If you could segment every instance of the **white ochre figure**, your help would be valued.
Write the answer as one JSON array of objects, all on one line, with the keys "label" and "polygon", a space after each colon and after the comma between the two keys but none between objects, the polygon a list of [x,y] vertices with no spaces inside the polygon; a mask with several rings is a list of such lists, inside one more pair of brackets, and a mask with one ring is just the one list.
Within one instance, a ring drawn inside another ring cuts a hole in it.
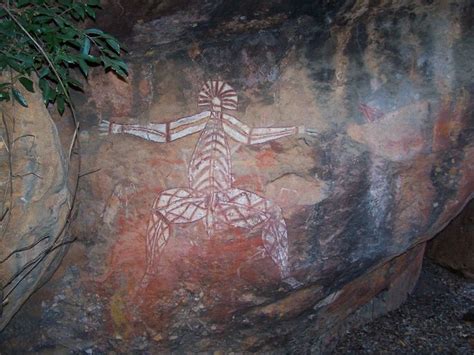
[{"label": "white ochre figure", "polygon": [[260,227],[265,251],[279,268],[282,279],[293,286],[297,281],[291,277],[288,259],[288,240],[286,224],[279,206],[267,199],[254,193],[232,186],[232,166],[228,138],[244,144],[259,144],[291,135],[304,133],[315,134],[315,130],[308,130],[303,127],[251,128],[222,110],[237,110],[237,95],[234,89],[223,81],[211,80],[204,84],[199,94],[198,106],[207,107],[206,111],[166,123],[151,123],[143,125],[110,123],[102,120],[101,127],[102,132],[117,134],[122,133],[137,136],[150,141],[166,143],[201,131],[188,167],[188,187],[174,188],[163,191],[156,197],[152,207],[150,220],[147,228],[146,257],[146,269],[142,284],[144,288],[157,272],[160,257],[172,233],[172,225],[196,222],[202,220],[210,238],[219,230],[224,230],[229,227],[237,227],[249,230]]}]

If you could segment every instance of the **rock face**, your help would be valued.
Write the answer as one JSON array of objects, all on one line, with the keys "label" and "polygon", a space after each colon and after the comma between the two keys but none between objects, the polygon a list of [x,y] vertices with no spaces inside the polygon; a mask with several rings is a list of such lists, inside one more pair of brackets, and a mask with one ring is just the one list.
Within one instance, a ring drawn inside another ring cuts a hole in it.
[{"label": "rock face", "polygon": [[459,215],[451,221],[449,225],[442,231],[428,244],[427,255],[439,264],[461,273],[467,278],[474,279],[474,202],[471,200]]},{"label": "rock face", "polygon": [[51,276],[66,250],[66,226],[71,204],[71,197],[67,183],[68,172],[62,146],[54,123],[48,111],[44,106],[41,95],[36,87],[36,94],[31,94],[23,90],[23,94],[29,104],[27,109],[16,103],[3,103],[0,107],[3,119],[0,123],[2,141],[0,154],[1,174],[0,186],[2,195],[0,234],[0,292],[3,305],[3,310],[0,304],[0,331],[4,328],[23,303]]},{"label": "rock face", "polygon": [[[120,32],[129,49],[130,76],[127,83],[111,76],[97,76],[89,81],[89,95],[79,103],[85,173],[78,198],[79,212],[72,232],[79,238],[62,273],[36,299],[44,303],[34,318],[45,330],[25,329],[18,322],[2,338],[14,349],[41,348],[63,345],[73,350],[162,351],[249,350],[325,351],[343,329],[399,306],[416,282],[426,241],[440,231],[471,197],[474,185],[474,159],[472,103],[472,11],[467,1],[454,3],[350,1],[322,2],[290,1],[190,2],[185,11],[163,2],[154,2],[164,9],[151,11],[134,24],[128,36]],[[122,18],[138,18],[143,11],[124,7]],[[232,91],[218,81],[231,85],[239,99],[236,111]],[[209,80],[215,80],[217,87],[201,88]],[[17,333],[29,333],[29,342]]]}]

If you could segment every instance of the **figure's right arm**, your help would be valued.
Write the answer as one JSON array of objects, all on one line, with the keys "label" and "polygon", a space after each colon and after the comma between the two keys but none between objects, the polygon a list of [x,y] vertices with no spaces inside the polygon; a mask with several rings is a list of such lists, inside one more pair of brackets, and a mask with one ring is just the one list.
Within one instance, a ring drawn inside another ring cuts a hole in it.
[{"label": "figure's right arm", "polygon": [[137,136],[146,140],[157,142],[167,142],[167,137],[166,133],[167,129],[167,124],[163,124],[149,123],[145,125],[133,124],[122,124],[103,120],[100,124],[99,128],[102,133],[107,134],[128,134],[132,135]]},{"label": "figure's right arm", "polygon": [[137,136],[146,140],[157,142],[169,142],[180,138],[200,131],[204,128],[210,113],[207,110],[198,114],[182,118],[175,121],[164,123],[149,123],[144,125],[136,124],[122,124],[103,120],[100,124],[99,129],[105,134],[118,134],[122,133]]}]

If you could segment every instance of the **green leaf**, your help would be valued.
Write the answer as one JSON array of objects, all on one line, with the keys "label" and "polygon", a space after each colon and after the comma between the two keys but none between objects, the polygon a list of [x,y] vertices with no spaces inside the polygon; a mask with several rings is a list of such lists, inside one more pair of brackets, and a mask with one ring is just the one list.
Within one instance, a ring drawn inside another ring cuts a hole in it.
[{"label": "green leaf", "polygon": [[[16,77],[19,83],[13,88],[11,83],[0,83],[0,101],[7,100],[14,100],[25,106],[27,103],[22,93],[35,90],[41,92],[45,104],[54,103],[62,114],[69,103],[69,89],[81,89],[81,82],[70,78],[71,72],[77,66],[83,75],[87,78],[93,66],[101,66],[108,70],[114,71],[117,75],[126,77],[128,69],[121,57],[125,50],[117,39],[98,28],[84,29],[83,23],[86,17],[94,19],[96,15],[96,11],[100,6],[100,0],[5,0],[0,2],[0,72],[11,69],[17,72]],[[18,26],[8,15],[6,8],[10,9],[23,29]],[[28,33],[38,42],[43,48],[39,51],[32,43]],[[37,73],[39,79],[37,88],[30,77],[33,72]],[[91,55],[92,49],[96,44],[99,54]]]},{"label": "green leaf", "polygon": [[118,66],[122,68],[124,71],[128,72],[128,67],[126,63],[124,61],[120,60],[116,60],[115,62],[116,62]]},{"label": "green leaf", "polygon": [[76,38],[79,35],[77,29],[76,29],[72,27],[66,27],[61,30],[60,34],[56,33],[56,36],[61,39],[67,40],[71,40]]},{"label": "green leaf", "polygon": [[93,63],[100,63],[100,58],[90,55],[85,55],[87,56],[81,55],[82,58],[87,61]]},{"label": "green leaf", "polygon": [[30,0],[18,0],[17,2],[17,6],[20,7],[20,8],[25,6],[33,2]]},{"label": "green leaf", "polygon": [[73,8],[79,19],[84,20],[85,16],[85,11],[83,7],[85,5],[78,3],[74,5]]},{"label": "green leaf", "polygon": [[85,8],[85,11],[87,15],[93,19],[97,18],[96,17],[96,14],[94,10],[90,7],[89,6]]},{"label": "green leaf", "polygon": [[45,105],[49,103],[47,102],[54,101],[55,95],[54,91],[52,90],[51,89],[47,80],[43,78],[39,80],[39,86],[42,92],[43,101]]},{"label": "green leaf", "polygon": [[107,47],[102,49],[102,53],[106,55],[108,57],[112,59],[117,59],[121,57],[115,52]]},{"label": "green leaf", "polygon": [[107,38],[106,41],[109,46],[118,54],[120,54],[120,46],[116,40],[111,38]]},{"label": "green leaf", "polygon": [[67,80],[69,84],[70,84],[76,88],[82,91],[83,87],[82,89],[82,84],[78,81],[72,78],[68,78]]},{"label": "green leaf", "polygon": [[64,28],[66,25],[66,23],[65,23],[63,18],[59,16],[55,16],[54,18],[54,22],[56,22],[56,23],[60,28]]},{"label": "green leaf", "polygon": [[122,70],[122,69],[117,67],[113,67],[114,72],[122,78],[126,79],[125,78],[127,77],[127,73]]},{"label": "green leaf", "polygon": [[81,57],[79,60],[78,58],[78,63],[81,70],[85,77],[89,76],[88,75],[89,67],[87,63]]},{"label": "green leaf", "polygon": [[38,75],[41,79],[42,78],[49,74],[50,70],[48,66],[44,67],[39,71]]},{"label": "green leaf", "polygon": [[[67,54],[62,54],[58,56],[57,59],[61,59],[64,62],[70,64],[75,64],[76,62],[75,58]],[[57,68],[55,68],[59,71],[61,69]]]},{"label": "green leaf", "polygon": [[86,29],[84,32],[88,34],[99,35],[103,35],[104,33],[103,31],[98,29],[92,28],[90,29]]},{"label": "green leaf", "polygon": [[0,101],[8,101],[10,100],[10,96],[8,92],[0,92]]},{"label": "green leaf", "polygon": [[[66,66],[56,65],[55,68],[61,79],[65,78],[67,75],[67,68]],[[74,59],[73,61],[70,57],[71,61],[71,63],[74,63]]]},{"label": "green leaf", "polygon": [[101,58],[104,68],[106,69],[113,66],[113,63],[111,59],[105,56],[101,56]]},{"label": "green leaf", "polygon": [[21,65],[15,60],[11,58],[7,58],[7,61],[8,65],[16,71],[19,72],[23,72],[25,68]]},{"label": "green leaf", "polygon": [[33,83],[31,80],[25,77],[20,77],[19,79],[20,83],[24,86],[26,90],[33,93],[34,92]]},{"label": "green leaf", "polygon": [[56,17],[56,14],[52,8],[49,8],[45,6],[36,6],[34,10],[34,15],[39,14],[43,15],[48,16],[52,19]]},{"label": "green leaf", "polygon": [[111,66],[115,73],[119,75],[120,77],[125,78],[127,77],[127,68],[126,64],[122,61],[118,60],[110,60]]},{"label": "green leaf", "polygon": [[84,56],[88,55],[90,51],[91,46],[91,42],[89,38],[85,36],[81,51],[81,54]]},{"label": "green leaf", "polygon": [[15,58],[20,61],[21,61],[23,66],[26,67],[32,67],[33,65],[33,57],[32,55],[28,55],[23,53],[18,53],[20,54],[15,55]]},{"label": "green leaf", "polygon": [[28,107],[26,100],[21,93],[21,92],[14,88],[12,88],[12,92],[13,96],[17,102],[21,104],[22,106],[27,107]]},{"label": "green leaf", "polygon": [[61,116],[64,112],[65,108],[65,104],[64,97],[62,95],[58,95],[60,96],[57,96],[57,105],[58,111],[60,114]]}]

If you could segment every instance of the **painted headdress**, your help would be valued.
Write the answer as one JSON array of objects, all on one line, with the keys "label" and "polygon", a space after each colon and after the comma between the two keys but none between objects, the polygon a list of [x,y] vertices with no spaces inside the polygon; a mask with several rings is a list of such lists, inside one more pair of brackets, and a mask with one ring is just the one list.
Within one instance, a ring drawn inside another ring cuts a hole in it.
[{"label": "painted headdress", "polygon": [[222,81],[218,80],[208,80],[202,87],[199,94],[198,106],[210,106],[215,105],[219,103],[222,108],[230,110],[237,110],[238,99],[236,91],[228,84]]}]

